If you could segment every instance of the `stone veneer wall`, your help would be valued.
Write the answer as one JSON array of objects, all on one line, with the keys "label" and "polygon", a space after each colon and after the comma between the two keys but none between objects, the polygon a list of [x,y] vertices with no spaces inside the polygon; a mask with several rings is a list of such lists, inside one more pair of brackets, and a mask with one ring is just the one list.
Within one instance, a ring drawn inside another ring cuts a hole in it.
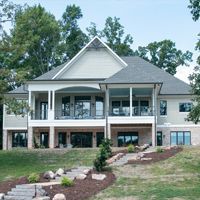
[{"label": "stone veneer wall", "polygon": [[191,133],[191,144],[194,145],[200,145],[200,127],[195,127],[196,126],[192,127],[159,127],[158,126],[157,131],[162,131],[163,137],[163,145],[166,146],[170,145],[170,132],[175,131],[190,131]]}]

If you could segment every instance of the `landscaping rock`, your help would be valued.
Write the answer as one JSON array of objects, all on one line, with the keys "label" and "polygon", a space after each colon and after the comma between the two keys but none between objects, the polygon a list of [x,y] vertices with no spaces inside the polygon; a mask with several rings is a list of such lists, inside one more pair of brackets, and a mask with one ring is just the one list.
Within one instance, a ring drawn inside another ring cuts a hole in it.
[{"label": "landscaping rock", "polygon": [[42,197],[38,197],[31,199],[34,200],[50,200],[50,197],[46,196]]},{"label": "landscaping rock", "polygon": [[87,176],[84,174],[78,174],[80,175],[76,176],[76,179],[79,180],[84,180]]},{"label": "landscaping rock", "polygon": [[85,169],[84,171],[83,169],[83,174],[88,175],[90,171],[90,169]]},{"label": "landscaping rock", "polygon": [[106,177],[106,175],[104,174],[92,174],[92,179],[96,180],[100,180],[101,181],[105,179]]},{"label": "landscaping rock", "polygon": [[106,159],[107,164],[111,164],[117,160],[118,160],[125,154],[123,153],[119,153],[117,154],[114,156],[113,156],[107,160]]},{"label": "landscaping rock", "polygon": [[51,171],[48,171],[44,173],[43,178],[48,179],[54,179],[55,178],[55,174]]},{"label": "landscaping rock", "polygon": [[141,160],[145,161],[152,160],[152,158],[141,158]]},{"label": "landscaping rock", "polygon": [[56,175],[62,176],[60,175],[64,174],[64,170],[61,168],[60,168],[56,171]]},{"label": "landscaping rock", "polygon": [[0,200],[3,200],[5,195],[4,193],[0,193]]},{"label": "landscaping rock", "polygon": [[65,195],[60,193],[61,194],[56,194],[53,198],[53,200],[66,200],[66,199]]}]

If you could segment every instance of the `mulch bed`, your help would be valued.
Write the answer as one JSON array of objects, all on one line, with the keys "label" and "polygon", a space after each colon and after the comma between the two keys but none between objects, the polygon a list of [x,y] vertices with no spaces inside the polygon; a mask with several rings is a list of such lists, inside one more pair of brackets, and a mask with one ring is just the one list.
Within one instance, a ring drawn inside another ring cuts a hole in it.
[{"label": "mulch bed", "polygon": [[[60,185],[56,185],[52,186],[44,187],[44,189],[48,194],[48,196],[52,199],[54,195],[58,193],[62,193],[65,194],[66,198],[70,200],[82,200],[87,199],[92,196],[96,194],[102,190],[106,188],[110,185],[114,183],[115,179],[116,179],[114,174],[111,172],[103,172],[104,175],[105,173],[107,177],[102,181],[94,180],[92,178],[91,171],[90,173],[85,180],[75,180],[74,183],[75,183],[73,186],[69,187],[65,187]],[[94,172],[92,173],[98,173],[96,172],[92,171]]]},{"label": "mulch bed", "polygon": [[[6,181],[0,182],[0,193],[7,193],[9,191],[13,188],[15,188],[16,185],[27,184],[29,183],[27,177],[20,177],[20,178],[13,180]],[[40,174],[40,178],[39,182],[48,182],[48,180],[43,178],[43,174]]]},{"label": "mulch bed", "polygon": [[129,159],[128,164],[149,164],[160,161],[165,160],[173,156],[182,151],[182,148],[180,147],[173,147],[173,148],[162,151],[164,152],[157,153],[159,152],[145,153],[143,158],[152,158],[152,160],[130,160]]}]

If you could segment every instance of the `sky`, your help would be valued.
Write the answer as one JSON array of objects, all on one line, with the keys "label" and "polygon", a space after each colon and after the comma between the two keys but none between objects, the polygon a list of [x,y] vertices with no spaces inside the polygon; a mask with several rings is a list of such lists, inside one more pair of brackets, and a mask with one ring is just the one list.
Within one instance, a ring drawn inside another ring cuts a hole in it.
[{"label": "sky", "polygon": [[143,46],[147,45],[151,42],[164,40],[165,39],[169,39],[175,42],[177,48],[183,51],[189,50],[189,51],[193,52],[193,61],[189,67],[183,66],[178,67],[176,76],[185,82],[189,82],[187,76],[191,74],[196,63],[196,59],[199,53],[195,51],[195,45],[198,39],[198,33],[200,33],[200,19],[198,22],[194,22],[188,8],[189,0],[13,0],[14,3],[21,4],[27,3],[28,5],[32,5],[40,3],[45,9],[55,15],[56,19],[60,19],[67,5],[75,4],[81,8],[83,14],[83,18],[79,22],[81,29],[86,32],[86,27],[90,26],[90,22],[96,22],[98,29],[102,29],[105,23],[105,19],[109,16],[113,17],[115,16],[120,18],[120,23],[124,26],[126,34],[131,34],[134,40],[132,47],[135,50],[139,46]]}]

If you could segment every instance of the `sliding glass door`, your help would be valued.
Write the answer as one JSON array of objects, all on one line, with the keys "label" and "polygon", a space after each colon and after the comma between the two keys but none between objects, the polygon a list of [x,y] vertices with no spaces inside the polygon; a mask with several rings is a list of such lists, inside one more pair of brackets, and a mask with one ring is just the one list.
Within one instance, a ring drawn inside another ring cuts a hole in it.
[{"label": "sliding glass door", "polygon": [[92,133],[90,132],[84,132],[86,133],[80,132],[72,132],[71,135],[71,143],[73,147],[78,148],[92,147]]},{"label": "sliding glass door", "polygon": [[89,96],[76,96],[75,99],[75,117],[79,119],[86,119],[90,117],[91,115],[91,97]]},{"label": "sliding glass door", "polygon": [[118,135],[118,145],[119,147],[126,146],[130,144],[138,145],[138,133],[136,132],[119,132]]},{"label": "sliding glass door", "polygon": [[13,132],[12,135],[12,147],[27,147],[27,133],[25,132]]}]

